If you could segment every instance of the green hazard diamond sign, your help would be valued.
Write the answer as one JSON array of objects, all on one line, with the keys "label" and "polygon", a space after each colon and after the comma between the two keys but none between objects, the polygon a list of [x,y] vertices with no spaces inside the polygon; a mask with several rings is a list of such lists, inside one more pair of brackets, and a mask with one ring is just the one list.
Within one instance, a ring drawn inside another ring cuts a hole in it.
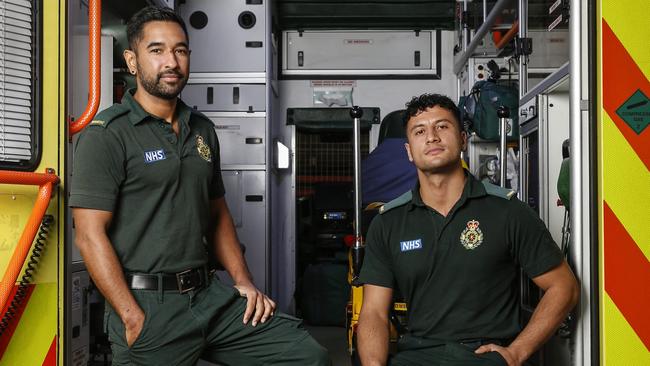
[{"label": "green hazard diamond sign", "polygon": [[644,93],[639,90],[637,90],[631,97],[616,110],[617,115],[624,121],[639,135],[650,123],[650,100]]}]

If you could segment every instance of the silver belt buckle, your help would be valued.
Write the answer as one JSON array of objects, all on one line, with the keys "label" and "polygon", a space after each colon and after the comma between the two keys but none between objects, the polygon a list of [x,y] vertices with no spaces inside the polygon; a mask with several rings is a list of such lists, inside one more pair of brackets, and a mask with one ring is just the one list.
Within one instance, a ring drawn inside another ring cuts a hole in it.
[{"label": "silver belt buckle", "polygon": [[193,269],[189,269],[184,271],[176,273],[177,284],[179,292],[182,294],[193,290],[196,288],[196,284],[190,283],[191,287],[185,288],[185,287],[188,283],[183,281],[191,281],[191,277],[184,277],[194,271]]}]

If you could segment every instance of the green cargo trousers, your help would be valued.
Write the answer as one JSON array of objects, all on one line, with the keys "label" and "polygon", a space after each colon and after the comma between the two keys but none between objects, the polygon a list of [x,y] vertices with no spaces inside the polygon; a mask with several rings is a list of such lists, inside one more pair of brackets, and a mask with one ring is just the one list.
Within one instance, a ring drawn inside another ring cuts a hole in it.
[{"label": "green cargo trousers", "polygon": [[194,365],[200,359],[224,365],[246,366],[265,365],[327,366],[331,364],[327,351],[314,340],[303,327],[301,320],[278,312],[265,323],[256,326],[244,325],[242,321],[247,299],[240,297],[236,289],[225,285],[214,279],[207,288],[182,294],[176,291],[148,290],[131,290],[145,314],[143,330],[130,348],[126,345],[124,325],[115,311],[108,306],[105,315],[105,324],[113,354],[113,365]]}]

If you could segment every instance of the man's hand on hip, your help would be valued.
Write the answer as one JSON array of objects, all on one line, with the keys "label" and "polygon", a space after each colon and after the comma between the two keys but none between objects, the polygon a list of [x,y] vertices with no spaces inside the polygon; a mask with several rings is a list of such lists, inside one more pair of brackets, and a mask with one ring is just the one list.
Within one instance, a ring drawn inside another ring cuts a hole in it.
[{"label": "man's hand on hip", "polygon": [[128,348],[131,348],[135,341],[142,332],[145,319],[145,315],[143,311],[139,308],[135,309],[135,311],[129,312],[130,313],[127,317],[122,320],[125,326],[125,336]]},{"label": "man's hand on hip", "polygon": [[268,318],[273,315],[276,305],[274,301],[273,301],[263,293],[256,288],[252,283],[247,283],[245,284],[239,284],[234,286],[239,292],[241,296],[247,298],[247,304],[243,319],[244,324],[248,323],[252,315],[252,325],[255,326],[260,322],[265,323]]}]

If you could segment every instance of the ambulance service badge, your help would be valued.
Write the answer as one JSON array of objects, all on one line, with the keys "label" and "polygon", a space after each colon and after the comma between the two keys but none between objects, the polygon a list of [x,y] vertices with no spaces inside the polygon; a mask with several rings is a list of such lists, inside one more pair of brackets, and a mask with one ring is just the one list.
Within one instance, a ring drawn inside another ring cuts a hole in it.
[{"label": "ambulance service badge", "polygon": [[479,246],[483,241],[483,234],[479,227],[479,222],[475,220],[470,220],[472,221],[467,222],[466,227],[463,231],[460,236],[460,241],[463,246],[468,250],[472,250]]},{"label": "ambulance service badge", "polygon": [[205,161],[210,162],[211,162],[211,153],[210,149],[206,143],[204,141],[203,137],[199,135],[196,135],[196,141],[197,149],[199,154]]}]

